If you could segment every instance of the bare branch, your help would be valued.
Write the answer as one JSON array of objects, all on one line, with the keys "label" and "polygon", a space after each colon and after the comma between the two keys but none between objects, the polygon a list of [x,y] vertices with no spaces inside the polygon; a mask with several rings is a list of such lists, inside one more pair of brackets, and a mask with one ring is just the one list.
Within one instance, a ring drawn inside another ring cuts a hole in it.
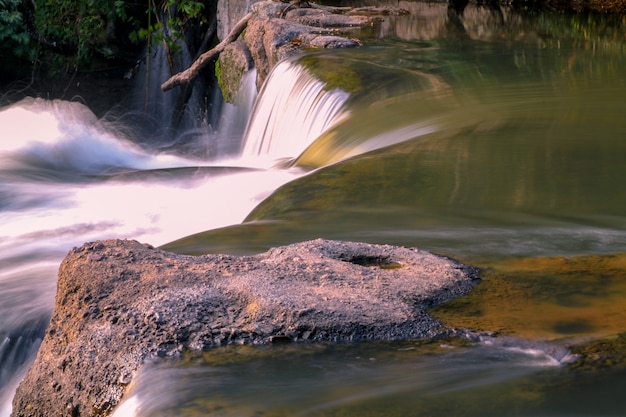
[{"label": "bare branch", "polygon": [[161,85],[161,88],[164,92],[183,84],[191,84],[199,74],[200,70],[206,66],[213,58],[217,56],[231,43],[237,40],[238,38],[247,26],[248,22],[252,16],[252,13],[248,13],[236,24],[226,38],[212,49],[199,56],[197,60],[193,62],[191,66],[185,70],[172,76]]}]

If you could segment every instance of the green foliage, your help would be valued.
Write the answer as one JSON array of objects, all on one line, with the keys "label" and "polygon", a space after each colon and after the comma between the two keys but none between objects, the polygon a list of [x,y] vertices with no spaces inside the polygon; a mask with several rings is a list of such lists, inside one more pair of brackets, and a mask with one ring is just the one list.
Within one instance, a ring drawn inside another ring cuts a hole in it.
[{"label": "green foliage", "polygon": [[204,6],[201,1],[189,0],[145,0],[145,11],[147,19],[142,18],[141,5],[123,0],[0,0],[0,50],[9,51],[10,55],[35,61],[35,51],[41,50],[41,55],[36,58],[39,63],[44,63],[54,72],[74,70],[91,66],[94,56],[112,58],[114,54],[108,46],[107,30],[115,26],[122,25],[127,33],[130,41],[139,44],[143,42],[164,42],[173,54],[179,50],[178,41],[184,37],[193,20],[201,16]]},{"label": "green foliage", "polygon": [[104,46],[106,42],[106,27],[109,20],[127,22],[129,18],[126,3],[122,0],[35,0],[34,7],[34,21],[41,43],[67,58],[59,58],[75,68],[89,64],[95,52]]},{"label": "green foliage", "polygon": [[164,0],[158,4],[153,0],[148,0],[148,6],[146,12],[148,15],[148,25],[131,33],[131,39],[135,42],[145,41],[157,43],[165,43],[169,50],[173,52],[178,52],[180,48],[178,42],[183,39],[191,21],[200,17],[204,7],[204,3],[193,0]]},{"label": "green foliage", "polygon": [[25,26],[23,13],[18,9],[22,0],[0,0],[0,48],[10,50],[12,54],[18,57],[32,59],[32,50],[29,46],[30,40]]}]

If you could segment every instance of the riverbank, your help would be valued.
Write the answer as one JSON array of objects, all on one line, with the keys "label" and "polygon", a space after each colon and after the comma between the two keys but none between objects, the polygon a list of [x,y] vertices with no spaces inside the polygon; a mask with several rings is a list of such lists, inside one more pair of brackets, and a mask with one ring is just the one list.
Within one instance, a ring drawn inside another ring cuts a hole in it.
[{"label": "riverbank", "polygon": [[[0,74],[0,104],[4,105],[18,101],[27,96],[50,99],[79,100],[88,105],[97,116],[102,117],[113,108],[126,111],[132,106],[130,93],[136,82],[135,77],[146,56],[136,44],[132,49],[117,59],[106,59],[100,60],[95,56],[93,68],[66,68],[67,72],[56,70],[53,74],[44,66],[39,65],[33,68],[32,62],[7,56]],[[511,13],[518,18],[531,18],[536,13],[563,15],[571,15],[572,24],[567,28],[550,27],[551,23],[547,22],[546,30],[570,30],[574,33],[592,38],[601,27],[589,27],[582,30],[575,29],[585,24],[585,16],[599,15],[606,19],[620,20],[626,11],[626,0],[525,1],[517,2],[506,1],[498,3],[466,2],[462,0],[450,3],[450,8],[462,14],[466,7],[479,8],[507,15]],[[238,2],[230,2],[228,8],[220,3],[218,34],[224,38],[228,31],[248,10]],[[389,7],[389,3],[376,0],[364,0],[360,1],[323,1],[319,3],[339,7],[373,7],[384,6]],[[381,8],[379,17],[373,19],[372,26],[366,30],[351,30],[355,36],[364,39],[375,34],[377,27],[383,25],[391,18]],[[403,1],[393,4],[397,10],[407,10],[414,14],[417,5],[426,5],[430,2],[418,1]],[[471,13],[462,16],[466,29],[476,17]],[[432,30],[436,27],[430,22],[423,30]],[[612,34],[605,33],[604,36],[620,36],[620,32]],[[215,83],[208,83],[209,88],[215,88]],[[429,3],[437,6],[441,2]],[[269,69],[265,65],[264,74]],[[179,67],[178,72],[186,68]]]}]

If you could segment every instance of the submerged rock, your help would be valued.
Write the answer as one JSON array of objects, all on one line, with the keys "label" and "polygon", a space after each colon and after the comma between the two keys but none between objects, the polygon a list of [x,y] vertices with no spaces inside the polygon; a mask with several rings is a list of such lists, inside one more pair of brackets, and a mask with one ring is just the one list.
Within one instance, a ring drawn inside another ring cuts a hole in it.
[{"label": "submerged rock", "polygon": [[426,312],[428,308],[468,292],[478,281],[478,270],[418,249],[325,240],[319,239],[272,249],[256,256],[207,255],[196,257],[174,254],[132,241],[116,240],[90,243],[71,251],[61,265],[54,313],[36,359],[17,391],[14,400],[13,416],[38,416],[61,415],[84,416],[107,415],[118,404],[142,363],[153,357],[178,356],[183,350],[202,350],[226,344],[261,344],[274,342],[392,340],[434,336],[443,330],[441,325]]}]

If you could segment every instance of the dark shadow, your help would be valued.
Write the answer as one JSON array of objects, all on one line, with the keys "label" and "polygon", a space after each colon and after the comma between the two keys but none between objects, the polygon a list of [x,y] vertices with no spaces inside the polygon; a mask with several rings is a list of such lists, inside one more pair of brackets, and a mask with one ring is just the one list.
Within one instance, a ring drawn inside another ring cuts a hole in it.
[{"label": "dark shadow", "polygon": [[453,37],[463,39],[468,37],[463,21],[462,17],[469,0],[451,0],[448,2],[447,15],[447,19],[445,27],[449,35]]}]

